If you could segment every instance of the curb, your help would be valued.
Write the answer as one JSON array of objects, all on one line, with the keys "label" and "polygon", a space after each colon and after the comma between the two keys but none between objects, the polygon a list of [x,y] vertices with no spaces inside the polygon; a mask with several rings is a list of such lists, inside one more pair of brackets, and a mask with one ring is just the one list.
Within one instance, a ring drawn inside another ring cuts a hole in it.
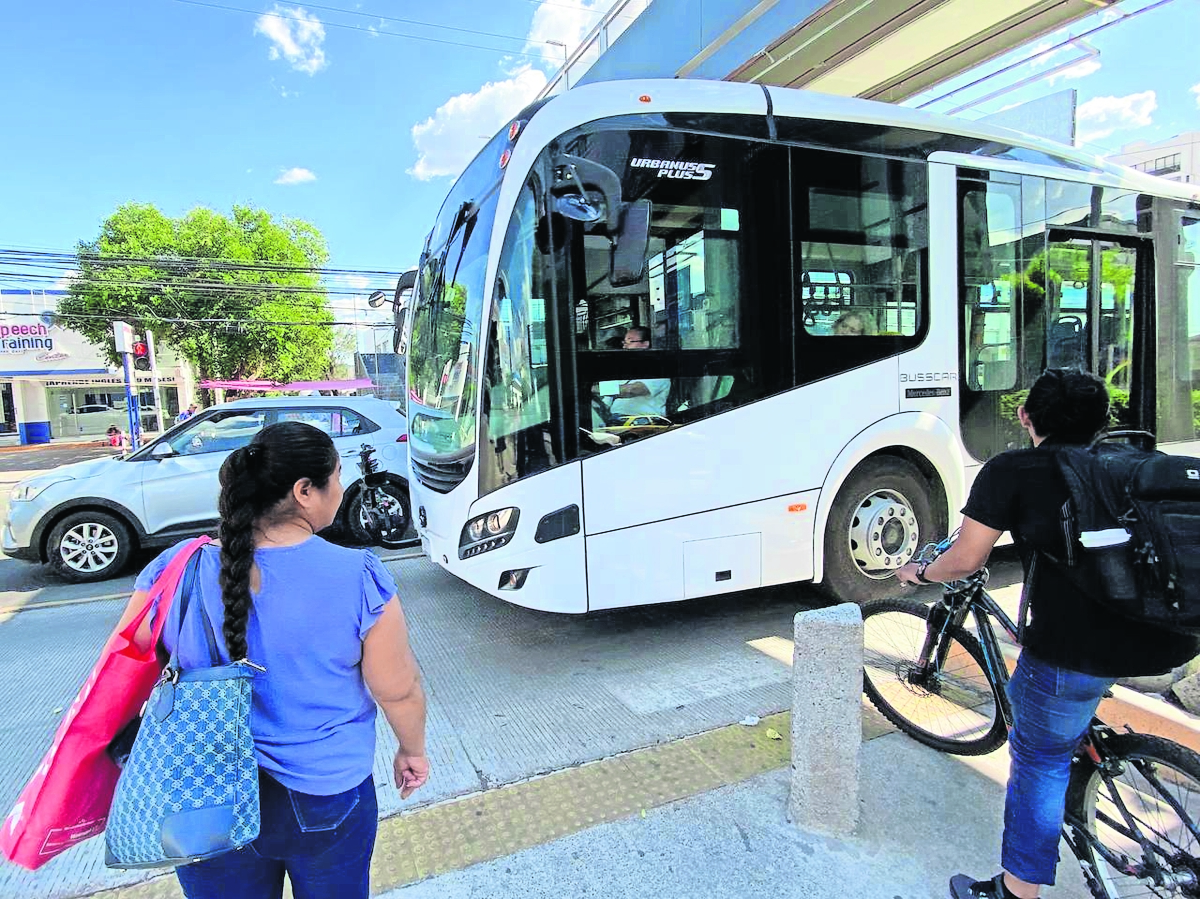
[{"label": "curb", "polygon": [[[1102,700],[1097,715],[1103,722],[1117,729],[1130,728],[1139,732],[1164,737],[1184,746],[1200,754],[1200,718],[1174,706],[1157,694],[1144,693],[1117,684],[1111,690],[1112,696]],[[1020,649],[1013,644],[1003,643],[1002,648],[1010,675],[1014,669]]]},{"label": "curb", "polygon": [[92,441],[52,442],[48,443],[34,444],[0,445],[0,454],[6,453],[35,452],[39,450],[50,449],[95,448],[103,448],[104,444],[97,439]]},{"label": "curb", "polygon": [[1112,688],[1112,697],[1102,701],[1098,715],[1106,723],[1116,728],[1127,726],[1137,731],[1166,738],[1187,747],[1200,754],[1200,720],[1189,713],[1173,706],[1157,695],[1145,694],[1117,685]]}]

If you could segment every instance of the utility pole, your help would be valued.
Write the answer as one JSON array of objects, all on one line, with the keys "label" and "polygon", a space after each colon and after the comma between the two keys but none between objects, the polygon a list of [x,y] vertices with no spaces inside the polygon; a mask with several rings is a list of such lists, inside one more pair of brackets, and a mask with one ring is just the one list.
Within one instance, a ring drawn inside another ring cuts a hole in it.
[{"label": "utility pole", "polygon": [[162,409],[162,401],[159,382],[159,375],[155,347],[155,339],[152,331],[147,329],[145,335],[148,347],[151,366],[152,382],[157,431],[161,434],[164,429]]},{"label": "utility pole", "polygon": [[133,329],[127,322],[118,321],[113,323],[115,348],[122,360],[125,386],[126,390],[130,440],[133,448],[140,446],[141,438],[140,418],[131,357],[133,350]]}]

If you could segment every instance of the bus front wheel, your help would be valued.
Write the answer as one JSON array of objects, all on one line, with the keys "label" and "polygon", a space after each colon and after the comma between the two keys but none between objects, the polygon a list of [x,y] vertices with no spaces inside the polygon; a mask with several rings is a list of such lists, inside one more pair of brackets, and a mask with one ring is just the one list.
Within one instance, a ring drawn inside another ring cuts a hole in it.
[{"label": "bus front wheel", "polygon": [[933,519],[927,483],[919,471],[907,461],[894,457],[878,457],[864,462],[844,483],[832,506],[825,534],[823,591],[839,601],[861,603],[894,595],[899,592],[899,583],[894,577],[895,571],[910,560],[923,544],[933,539]]}]

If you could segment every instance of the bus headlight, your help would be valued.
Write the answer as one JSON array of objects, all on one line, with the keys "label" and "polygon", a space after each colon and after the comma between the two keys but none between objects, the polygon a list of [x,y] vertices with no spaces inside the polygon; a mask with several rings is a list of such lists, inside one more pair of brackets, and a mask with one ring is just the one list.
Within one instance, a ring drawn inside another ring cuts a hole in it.
[{"label": "bus headlight", "polygon": [[466,559],[505,545],[510,542],[515,532],[519,518],[519,510],[513,506],[478,515],[468,521],[462,531],[459,544],[459,559]]}]

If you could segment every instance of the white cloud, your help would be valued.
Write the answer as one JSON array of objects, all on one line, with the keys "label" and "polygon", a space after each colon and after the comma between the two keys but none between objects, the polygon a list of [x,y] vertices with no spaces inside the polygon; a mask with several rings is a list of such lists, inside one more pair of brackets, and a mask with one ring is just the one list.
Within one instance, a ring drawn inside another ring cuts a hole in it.
[{"label": "white cloud", "polygon": [[431,117],[413,126],[411,134],[418,151],[418,159],[408,173],[424,182],[440,176],[456,176],[481,148],[484,143],[516,113],[534,99],[547,82],[545,74],[539,70],[527,67],[506,80],[487,83],[474,93],[464,93],[453,97],[437,109]]},{"label": "white cloud", "polygon": [[1079,142],[1083,143],[1104,138],[1118,131],[1147,127],[1152,124],[1152,114],[1158,107],[1155,91],[1150,90],[1121,97],[1107,96],[1093,98],[1078,106],[1076,115]]},{"label": "white cloud", "polygon": [[325,38],[325,30],[319,18],[302,7],[287,7],[275,2],[271,11],[260,16],[256,21],[254,33],[266,36],[271,43],[269,58],[273,60],[283,58],[296,70],[312,75],[326,66],[326,58],[322,45]]},{"label": "white cloud", "polygon": [[479,90],[451,97],[427,119],[413,126],[412,135],[419,157],[408,173],[421,180],[457,175],[485,142],[517,112],[536,97],[548,81],[547,73],[558,69],[616,0],[544,0],[535,10],[526,37],[526,52],[535,58],[533,62],[521,62],[517,68],[504,71],[508,78],[484,84]]},{"label": "white cloud", "polygon": [[[1084,46],[1068,45],[1055,50],[1041,53],[1031,59],[1030,65],[1036,71],[1044,70],[1063,65],[1074,59],[1079,59],[1078,62],[1048,76],[1048,82],[1051,86],[1058,81],[1084,78],[1100,70],[1102,66],[1098,53],[1087,42],[1079,41]],[[1046,50],[1053,44],[1044,42],[1035,49]],[[1091,50],[1095,55],[1085,55]]]},{"label": "white cloud", "polygon": [[1072,66],[1055,73],[1048,78],[1049,82],[1052,86],[1058,80],[1082,79],[1100,70],[1102,66],[1101,60],[1094,57],[1089,57]]},{"label": "white cloud", "polygon": [[348,286],[355,289],[364,289],[371,283],[371,279],[365,276],[357,275],[345,275],[343,278],[344,283]]},{"label": "white cloud", "polygon": [[285,185],[293,185],[317,180],[317,176],[311,170],[300,167],[294,167],[283,171],[275,180],[274,184]]},{"label": "white cloud", "polygon": [[1198,83],[1190,88],[1190,92],[1196,95],[1197,106],[1200,107],[1200,83]]},{"label": "white cloud", "polygon": [[556,0],[540,4],[535,11],[527,37],[527,51],[547,57],[540,64],[556,70],[561,63],[563,48],[547,43],[554,40],[565,45],[567,55],[574,52],[580,42],[597,23],[601,14],[613,5],[613,0]]},{"label": "white cloud", "polygon": [[50,289],[55,290],[67,290],[79,275],[79,270],[70,269],[52,284]]}]

